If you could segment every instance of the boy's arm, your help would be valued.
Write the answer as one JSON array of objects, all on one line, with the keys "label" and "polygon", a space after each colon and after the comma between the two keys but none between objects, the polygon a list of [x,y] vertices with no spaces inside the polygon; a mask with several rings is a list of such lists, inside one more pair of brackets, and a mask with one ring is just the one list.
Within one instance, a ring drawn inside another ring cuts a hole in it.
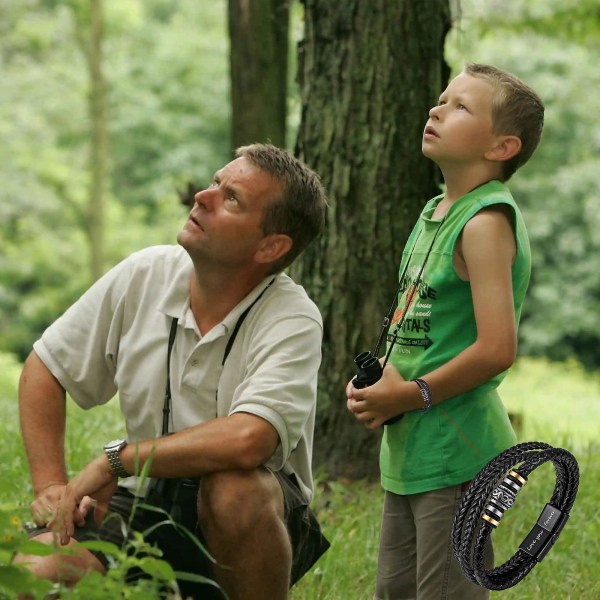
[{"label": "boy's arm", "polygon": [[470,282],[477,330],[477,337],[474,343],[446,364],[429,374],[423,376],[432,388],[434,399],[437,394],[441,401],[465,392],[486,382],[512,365],[516,356],[517,337],[511,269],[516,255],[516,243],[512,225],[504,209],[483,209],[466,224],[462,236],[462,254]]},{"label": "boy's arm", "polygon": [[[431,387],[434,405],[463,393],[484,383],[511,366],[515,358],[517,342],[511,269],[516,253],[516,243],[511,221],[505,210],[496,208],[483,209],[469,221],[464,228],[458,248],[471,284],[477,335],[475,342],[447,363],[432,372],[421,376]],[[381,380],[373,386],[358,390],[349,385],[347,389],[348,407],[368,428],[374,429],[393,416],[423,407],[423,401],[417,383],[405,381],[393,366],[387,365]]]}]

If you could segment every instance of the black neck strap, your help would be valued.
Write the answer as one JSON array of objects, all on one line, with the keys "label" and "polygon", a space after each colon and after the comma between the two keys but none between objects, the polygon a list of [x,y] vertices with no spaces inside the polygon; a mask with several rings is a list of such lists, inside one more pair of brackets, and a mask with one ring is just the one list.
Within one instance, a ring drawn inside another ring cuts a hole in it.
[{"label": "black neck strap", "polygon": [[[172,349],[174,344],[177,330],[178,319],[173,316],[169,336],[167,358],[167,375],[165,393],[163,406],[162,435],[166,435],[168,433],[171,408],[170,366]],[[261,298],[266,291],[275,281],[275,276],[257,297],[243,312],[238,319],[228,340],[225,349],[222,361],[222,365],[224,365],[234,343],[241,326],[249,313],[254,306]]]},{"label": "black neck strap", "polygon": [[[392,340],[385,357],[383,367],[387,363],[393,347],[397,341],[399,332],[404,322],[405,317],[417,291],[424,271],[438,234],[444,222],[446,217],[444,216],[437,228],[434,236],[419,270],[418,276],[411,289],[406,291],[410,295],[407,301],[407,308],[401,316],[393,331]],[[406,274],[412,259],[413,253],[422,230],[421,228],[412,247],[406,263],[399,280],[399,283],[389,310],[382,323],[382,328],[373,352],[373,356],[378,356],[381,345],[390,326],[393,314],[398,305],[398,297],[403,286]]]}]

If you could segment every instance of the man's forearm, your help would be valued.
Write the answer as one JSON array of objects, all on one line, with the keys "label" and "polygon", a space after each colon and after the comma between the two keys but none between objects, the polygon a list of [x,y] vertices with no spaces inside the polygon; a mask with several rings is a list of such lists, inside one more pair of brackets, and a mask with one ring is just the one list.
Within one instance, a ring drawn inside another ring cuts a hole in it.
[{"label": "man's forearm", "polygon": [[151,458],[150,475],[154,477],[198,477],[208,473],[226,470],[255,468],[267,462],[275,451],[279,440],[278,434],[272,425],[260,417],[245,413],[237,413],[231,416],[212,420],[168,436],[161,438],[128,445],[121,452],[121,462],[128,473],[139,474],[146,461]]},{"label": "man's forearm", "polygon": [[64,454],[64,438],[66,415],[65,391],[36,354],[32,352],[26,361],[19,383],[19,406],[21,430],[32,479],[34,491],[37,494],[49,485],[68,482]]}]

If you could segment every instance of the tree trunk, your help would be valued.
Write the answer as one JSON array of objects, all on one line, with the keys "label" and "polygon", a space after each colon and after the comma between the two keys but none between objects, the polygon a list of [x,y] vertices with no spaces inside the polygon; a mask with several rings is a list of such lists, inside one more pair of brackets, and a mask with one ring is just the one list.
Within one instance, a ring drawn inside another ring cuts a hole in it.
[{"label": "tree trunk", "polygon": [[286,111],[289,15],[289,0],[229,0],[230,65],[231,71],[232,137],[232,147],[257,142],[268,142],[281,147],[286,146]]},{"label": "tree trunk", "polygon": [[108,155],[107,86],[103,71],[103,54],[102,47],[104,35],[103,9],[102,0],[90,0],[89,12],[74,7],[77,27],[76,35],[85,57],[89,75],[88,112],[90,120],[90,133],[89,170],[90,183],[86,215],[85,232],[89,242],[90,258],[90,274],[94,282],[104,273],[104,233],[105,225],[104,210]]},{"label": "tree trunk", "polygon": [[325,467],[329,476],[366,477],[378,474],[378,453],[381,431],[374,434],[365,430],[346,410],[345,386],[355,373],[353,359],[358,352],[372,349],[396,287],[402,250],[407,237],[425,202],[439,191],[437,167],[421,155],[422,133],[428,113],[448,79],[448,70],[443,57],[444,41],[451,24],[448,0],[345,0],[305,0],[305,37],[299,48],[299,71],[302,111],[296,153],[320,174],[329,194],[327,233],[292,266],[292,277],[301,282],[322,310],[325,327],[323,357],[319,385],[319,408],[315,437],[315,467]]}]

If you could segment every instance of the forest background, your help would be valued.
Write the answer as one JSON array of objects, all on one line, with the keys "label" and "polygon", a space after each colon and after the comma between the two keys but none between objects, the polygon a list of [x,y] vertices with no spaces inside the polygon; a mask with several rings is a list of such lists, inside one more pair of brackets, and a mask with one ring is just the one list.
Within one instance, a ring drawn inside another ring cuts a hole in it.
[{"label": "forest background", "polygon": [[[0,348],[3,377],[0,392],[0,407],[7,432],[16,432],[15,391],[19,368],[37,336],[103,272],[133,251],[152,244],[172,243],[188,209],[183,205],[188,189],[208,184],[215,170],[230,159],[232,144],[231,92],[226,1],[125,0],[104,3],[103,71],[105,75],[107,139],[98,138],[91,125],[90,76],[94,69],[88,42],[89,26],[77,0],[3,0],[0,6],[0,288]],[[600,145],[599,94],[600,74],[594,60],[600,41],[600,1],[513,0],[508,11],[502,0],[449,1],[453,25],[446,39],[445,58],[453,74],[467,61],[489,62],[513,72],[535,87],[546,103],[546,127],[542,145],[530,163],[511,180],[511,188],[524,213],[532,242],[534,273],[522,320],[518,364],[503,386],[505,400],[522,424],[521,437],[563,444],[590,457],[600,423],[598,370],[600,366],[600,220],[597,170]],[[293,151],[301,119],[301,100],[297,76],[297,46],[304,36],[302,4],[291,2],[284,144]],[[93,172],[99,165],[92,140],[105,145],[105,172]],[[334,481],[324,476],[322,487],[350,502]],[[376,515],[363,544],[374,554]],[[348,348],[348,372],[340,376],[345,381],[352,375],[351,358],[360,348]],[[102,181],[102,213],[98,213],[95,182]],[[13,466],[2,460],[4,472],[25,468],[16,458]],[[0,497],[8,502],[8,488],[0,482]],[[100,438],[112,437],[110,418]],[[598,527],[598,517],[589,518],[586,528]],[[353,501],[365,492],[354,489]],[[324,458],[318,467],[328,471]]]}]

